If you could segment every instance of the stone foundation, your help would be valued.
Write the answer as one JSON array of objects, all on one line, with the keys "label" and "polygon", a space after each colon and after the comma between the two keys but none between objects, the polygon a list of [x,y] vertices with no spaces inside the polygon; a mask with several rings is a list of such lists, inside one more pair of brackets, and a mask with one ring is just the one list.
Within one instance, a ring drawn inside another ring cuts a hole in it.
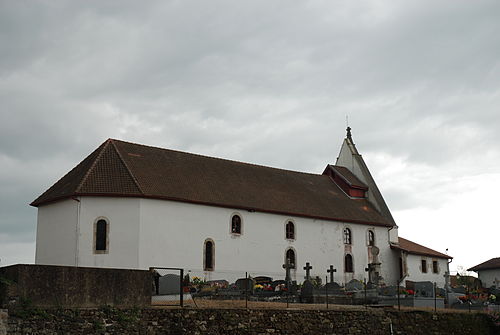
[{"label": "stone foundation", "polygon": [[[403,312],[376,310],[362,311],[290,310],[201,309],[117,309],[106,307],[98,309],[45,309],[11,310],[7,323],[6,334],[14,335],[27,334],[189,334],[196,335],[235,334],[367,334],[372,335],[385,334],[499,334],[498,330],[487,315],[478,313],[434,313],[421,311]],[[0,335],[2,330],[0,321]]]}]

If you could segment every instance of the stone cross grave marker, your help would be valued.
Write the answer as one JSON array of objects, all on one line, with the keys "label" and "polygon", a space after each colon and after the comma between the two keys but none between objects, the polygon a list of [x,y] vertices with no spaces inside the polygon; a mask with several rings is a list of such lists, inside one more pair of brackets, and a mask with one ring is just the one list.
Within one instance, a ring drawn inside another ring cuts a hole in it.
[{"label": "stone cross grave marker", "polygon": [[336,271],[337,270],[333,268],[333,265],[330,265],[329,269],[326,271],[329,273],[330,277],[330,282],[333,283],[334,281],[334,274]]},{"label": "stone cross grave marker", "polygon": [[306,263],[305,267],[302,268],[306,271],[306,275],[305,278],[308,282],[310,279],[310,271],[312,268],[312,267],[309,262],[306,262]]},{"label": "stone cross grave marker", "polygon": [[287,288],[289,287],[291,280],[290,270],[293,268],[293,264],[287,262],[281,266],[285,269],[285,280]]}]

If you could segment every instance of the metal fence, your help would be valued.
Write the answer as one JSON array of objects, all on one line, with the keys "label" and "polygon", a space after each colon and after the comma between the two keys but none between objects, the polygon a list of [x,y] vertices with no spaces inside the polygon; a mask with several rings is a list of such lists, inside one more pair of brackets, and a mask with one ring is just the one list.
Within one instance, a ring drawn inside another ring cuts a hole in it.
[{"label": "metal fence", "polygon": [[377,285],[365,281],[353,280],[343,286],[334,282],[333,272],[322,278],[299,272],[291,274],[287,271],[279,272],[245,271],[204,271],[189,269],[156,267],[150,269],[152,273],[152,306],[177,306],[199,308],[251,308],[268,309],[295,308],[334,309],[342,305],[348,305],[353,309],[385,307],[406,308],[424,308],[434,310],[449,308],[468,311],[481,311],[500,312],[500,306],[489,294],[465,291],[449,292],[429,282],[418,283],[416,287],[402,286],[388,283]]}]

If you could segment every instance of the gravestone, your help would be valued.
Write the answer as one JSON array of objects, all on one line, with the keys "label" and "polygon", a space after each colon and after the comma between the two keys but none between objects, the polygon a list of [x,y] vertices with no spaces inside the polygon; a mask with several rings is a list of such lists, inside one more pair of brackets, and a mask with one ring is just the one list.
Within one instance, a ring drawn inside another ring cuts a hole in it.
[{"label": "gravestone", "polygon": [[432,282],[428,281],[425,281],[421,282],[415,282],[415,295],[418,297],[434,297],[434,285]]},{"label": "gravestone", "polygon": [[[385,287],[379,288],[379,291],[380,295],[387,296],[396,296],[398,293],[398,287],[396,286],[387,286]],[[399,291],[401,294],[402,290],[401,287]]]},{"label": "gravestone", "polygon": [[308,280],[307,280],[303,282],[302,288],[300,294],[300,299],[302,303],[312,303],[313,301],[313,293],[314,287],[312,283]]},{"label": "gravestone", "polygon": [[273,280],[271,277],[263,276],[258,276],[253,278],[256,284],[264,285],[265,284],[270,284],[274,281]]},{"label": "gravestone", "polygon": [[206,283],[208,286],[220,288],[226,288],[229,286],[229,282],[226,280],[209,280],[211,281],[207,281]]},{"label": "gravestone", "polygon": [[345,286],[346,291],[356,291],[363,290],[364,288],[363,283],[357,280],[353,279],[345,285]]},{"label": "gravestone", "polygon": [[166,275],[159,277],[159,294],[161,295],[165,295],[180,294],[180,276],[175,274],[166,274]]},{"label": "gravestone", "polygon": [[254,287],[255,283],[253,279],[251,278],[241,278],[236,280],[235,285],[236,289],[241,290],[239,291],[244,291],[248,290],[248,292],[253,292]]},{"label": "gravestone", "polygon": [[342,289],[340,285],[338,283],[334,282],[330,282],[326,284],[325,287],[328,291],[330,293],[336,294],[342,291]]}]

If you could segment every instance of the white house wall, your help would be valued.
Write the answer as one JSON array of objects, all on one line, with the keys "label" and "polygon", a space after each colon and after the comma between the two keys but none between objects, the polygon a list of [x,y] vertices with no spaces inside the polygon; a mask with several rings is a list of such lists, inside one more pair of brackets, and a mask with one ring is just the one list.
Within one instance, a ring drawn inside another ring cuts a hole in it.
[{"label": "white house wall", "polygon": [[493,286],[500,287],[500,269],[492,269],[488,270],[482,270],[478,272],[478,277],[481,281],[483,287],[489,288]]},{"label": "white house wall", "polygon": [[[352,253],[354,261],[354,273],[351,277],[362,280],[366,277],[365,267],[369,264],[366,237],[368,228],[375,230],[376,244],[381,250],[379,258],[382,264],[382,276],[387,280],[395,280],[393,255],[389,249],[387,228],[355,224],[345,224],[336,222],[262,213],[168,201],[145,199],[141,199],[139,268],[147,269],[152,266],[161,267],[179,267],[193,270],[211,279],[218,279],[228,275],[240,277],[247,271],[253,275],[268,275],[275,278],[284,276],[283,264],[287,248],[291,247],[295,250],[299,269],[292,274],[295,280],[302,281],[304,274],[302,268],[307,261],[313,266],[311,273],[325,279],[327,267],[331,264],[337,269],[336,281],[350,280],[351,276],[344,276],[343,266],[344,248],[342,233],[344,226],[352,229],[353,239]],[[206,239],[212,239],[215,244],[215,272],[203,272],[203,247]],[[233,214],[239,214],[242,219],[242,235],[237,236],[230,234],[230,219]],[[294,221],[296,236],[295,241],[285,240],[285,225],[288,220]]]},{"label": "white house wall", "polygon": [[[80,236],[78,248],[78,266],[101,267],[126,268],[139,268],[139,227],[140,199],[132,198],[88,197],[80,197],[80,204],[81,208],[80,213],[79,228]],[[100,254],[94,252],[94,223],[100,218],[105,219],[109,224],[108,243],[108,252]]]},{"label": "white house wall", "polygon": [[73,200],[64,200],[39,207],[37,221],[36,250],[35,260],[36,264],[63,265],[75,265],[76,260],[75,258],[77,227],[78,207],[77,202]]},{"label": "white house wall", "polygon": [[[406,259],[406,266],[407,276],[404,280],[417,281],[425,281],[436,282],[437,286],[443,288],[445,285],[445,274],[447,270],[447,260],[442,258],[433,258],[428,256],[424,256],[412,254],[407,254]],[[427,273],[422,272],[421,262],[422,258],[426,260],[427,268]],[[438,264],[438,273],[433,273],[432,262],[437,260]]]}]

